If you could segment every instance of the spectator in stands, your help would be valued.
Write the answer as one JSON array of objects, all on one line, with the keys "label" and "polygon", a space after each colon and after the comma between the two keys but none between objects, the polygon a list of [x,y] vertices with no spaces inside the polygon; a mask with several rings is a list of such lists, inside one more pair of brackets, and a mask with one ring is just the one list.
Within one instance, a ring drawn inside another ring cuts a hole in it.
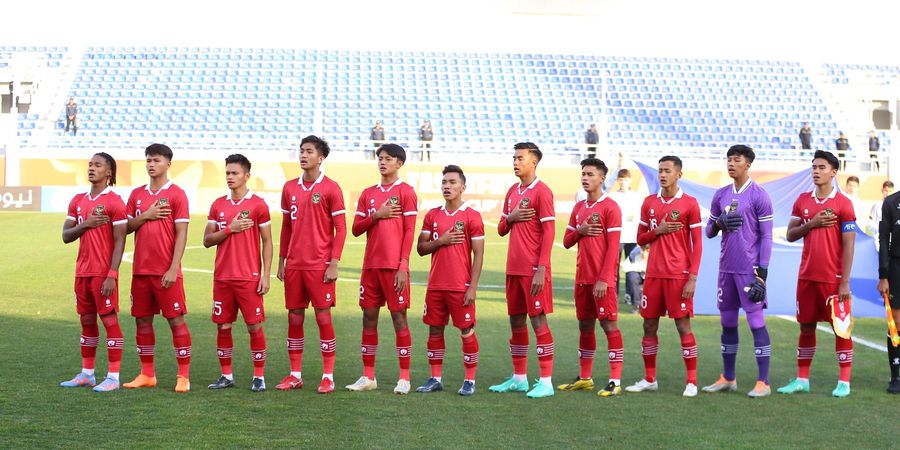
[{"label": "spectator in stands", "polygon": [[870,160],[874,162],[876,170],[880,170],[879,156],[878,153],[880,149],[880,143],[879,139],[874,131],[870,131],[868,135],[868,144]]},{"label": "spectator in stands", "polygon": [[585,133],[585,141],[587,154],[587,158],[594,158],[596,154],[597,150],[597,145],[599,142],[599,135],[595,124],[591,124],[589,129]]},{"label": "spectator in stands", "polygon": [[894,183],[888,180],[883,183],[881,188],[882,200],[876,201],[872,207],[869,216],[869,221],[865,228],[866,233],[874,237],[877,246],[878,242],[878,230],[882,215],[883,200],[894,192]]},{"label": "spectator in stands", "polygon": [[799,132],[799,136],[801,143],[801,148],[804,150],[810,150],[811,148],[812,131],[810,126],[808,122],[803,122],[802,126]]},{"label": "spectator in stands", "polygon": [[378,148],[384,143],[385,139],[385,133],[384,129],[379,120],[376,120],[374,127],[370,130],[370,140],[373,141],[373,145],[375,149],[372,154],[373,158],[377,159],[376,153]]},{"label": "spectator in stands", "polygon": [[839,132],[839,137],[835,141],[835,148],[837,151],[837,155],[840,161],[841,161],[842,169],[846,168],[846,157],[847,153],[850,149],[849,141],[843,132]]},{"label": "spectator in stands", "polygon": [[433,139],[433,130],[430,121],[426,119],[423,124],[420,128],[418,133],[418,137],[421,143],[422,153],[422,160],[430,161],[430,154],[431,142]]},{"label": "spectator in stands", "polygon": [[65,132],[68,133],[71,124],[73,131],[73,135],[77,135],[77,127],[78,125],[77,120],[78,108],[76,103],[74,97],[70,97],[67,104],[65,108],[66,116],[66,121]]}]

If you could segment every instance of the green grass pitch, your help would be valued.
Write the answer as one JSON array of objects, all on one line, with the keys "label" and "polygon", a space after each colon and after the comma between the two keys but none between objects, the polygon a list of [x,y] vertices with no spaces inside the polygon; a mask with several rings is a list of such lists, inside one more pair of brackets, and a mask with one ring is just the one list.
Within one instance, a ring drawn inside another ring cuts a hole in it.
[{"label": "green grass pitch", "polygon": [[[239,323],[235,330],[235,374],[238,388],[216,393],[204,387],[220,374],[215,352],[215,326],[210,322],[212,275],[204,272],[185,272],[189,325],[193,336],[192,393],[174,394],[175,363],[169,330],[161,318],[156,319],[158,388],[97,395],[87,389],[63,389],[56,386],[79,371],[78,326],[72,291],[76,244],[63,245],[60,238],[63,215],[12,213],[1,215],[0,318],[0,441],[5,448],[42,447],[92,448],[251,447],[387,447],[595,448],[600,447],[730,448],[813,447],[887,448],[893,445],[897,399],[885,393],[887,374],[885,353],[856,345],[851,398],[838,400],[829,396],[838,376],[832,336],[818,333],[819,351],[812,368],[812,394],[750,400],[743,395],[752,387],[756,372],[750,333],[742,320],[737,393],[681,398],[685,373],[673,323],[662,321],[658,369],[661,392],[602,399],[588,392],[559,392],[551,399],[529,400],[522,395],[488,393],[487,388],[512,373],[507,344],[509,334],[503,291],[492,287],[479,291],[477,332],[482,346],[476,396],[467,399],[456,395],[463,372],[458,333],[448,327],[443,393],[398,396],[391,393],[398,371],[388,314],[382,314],[377,374],[380,385],[376,392],[351,393],[341,389],[361,375],[359,344],[361,320],[356,298],[364,240],[349,238],[342,263],[334,319],[337,334],[336,393],[325,396],[314,393],[322,372],[314,320],[307,320],[304,371],[307,386],[300,391],[278,392],[273,387],[288,371],[283,285],[275,280],[266,299],[268,344],[267,379],[270,391],[258,395],[248,391],[251,371],[247,334]],[[577,375],[577,328],[571,298],[575,253],[555,247],[553,261],[556,312],[549,319],[556,342],[555,384]],[[409,317],[413,340],[412,385],[417,386],[429,376],[424,344],[427,328],[420,320],[429,259],[412,256],[413,304]],[[773,354],[771,381],[775,389],[795,374],[796,324],[770,317]],[[718,317],[696,317],[694,327],[699,347],[699,384],[714,382],[721,369]],[[139,372],[139,363],[134,347],[134,322],[127,312],[131,265],[123,263],[120,292],[122,311],[119,315],[126,341],[121,374],[126,382]],[[630,384],[642,376],[640,319],[624,310],[621,319],[626,351],[623,383]],[[506,241],[489,226],[483,285],[503,285]],[[211,270],[215,250],[200,247],[205,217],[193,217],[184,268]],[[883,344],[884,319],[857,320],[856,335]],[[595,384],[606,382],[605,339],[598,328],[598,358],[595,362]],[[98,376],[105,374],[105,348],[98,348]],[[529,376],[537,377],[537,361],[531,350]],[[558,220],[558,242],[565,224]]]}]

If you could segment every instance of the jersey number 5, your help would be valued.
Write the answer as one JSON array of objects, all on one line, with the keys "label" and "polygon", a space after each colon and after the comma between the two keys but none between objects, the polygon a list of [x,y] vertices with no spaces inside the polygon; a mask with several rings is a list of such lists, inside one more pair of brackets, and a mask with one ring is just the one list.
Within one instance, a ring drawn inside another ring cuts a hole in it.
[{"label": "jersey number 5", "polygon": [[213,314],[217,316],[221,316],[222,312],[222,302],[220,301],[213,301]]}]

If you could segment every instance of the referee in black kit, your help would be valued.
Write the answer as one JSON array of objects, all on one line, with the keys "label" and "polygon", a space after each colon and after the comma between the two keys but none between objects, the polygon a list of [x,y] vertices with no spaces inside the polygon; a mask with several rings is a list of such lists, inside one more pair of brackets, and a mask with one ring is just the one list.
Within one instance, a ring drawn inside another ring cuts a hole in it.
[{"label": "referee in black kit", "polygon": [[[889,196],[883,201],[882,210],[882,217],[879,223],[879,279],[877,287],[878,291],[883,294],[888,293],[895,323],[900,323],[900,191]],[[891,379],[886,391],[893,394],[900,394],[900,346],[893,347],[890,334],[887,339],[888,356],[891,374]]]}]

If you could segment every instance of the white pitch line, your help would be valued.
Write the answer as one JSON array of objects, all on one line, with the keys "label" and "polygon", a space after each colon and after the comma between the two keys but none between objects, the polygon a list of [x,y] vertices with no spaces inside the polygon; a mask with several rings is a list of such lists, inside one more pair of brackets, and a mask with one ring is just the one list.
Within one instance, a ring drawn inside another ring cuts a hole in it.
[{"label": "white pitch line", "polygon": [[[857,336],[852,336],[852,340],[854,343],[858,343],[866,347],[879,351],[884,352],[888,352],[886,346],[877,344],[873,342]],[[832,329],[826,326],[822,325],[817,325],[817,330],[833,335],[835,334]],[[792,322],[797,323],[796,318],[791,316],[783,315],[776,315],[775,317]]]}]

